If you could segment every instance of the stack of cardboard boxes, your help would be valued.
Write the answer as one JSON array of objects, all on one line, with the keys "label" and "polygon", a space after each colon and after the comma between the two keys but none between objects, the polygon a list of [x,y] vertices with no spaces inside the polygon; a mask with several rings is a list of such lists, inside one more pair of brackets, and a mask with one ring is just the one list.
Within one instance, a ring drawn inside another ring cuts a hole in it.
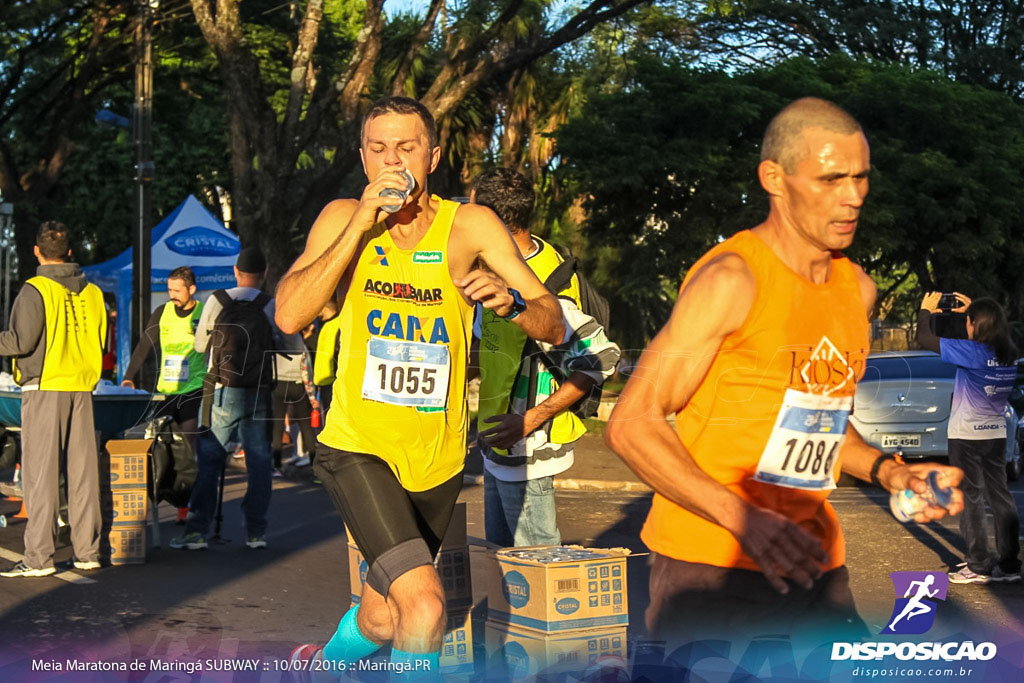
[{"label": "stack of cardboard boxes", "polygon": [[[444,591],[448,621],[441,649],[440,663],[441,671],[445,675],[473,673],[473,649],[471,612],[473,599],[470,569],[470,558],[466,530],[466,503],[457,503],[449,527],[444,537],[435,563]],[[347,527],[351,602],[355,604],[360,601],[368,570],[368,566]]]},{"label": "stack of cardboard boxes", "polygon": [[147,488],[150,440],[111,440],[106,443],[106,451],[109,458],[109,477],[101,477],[101,506],[103,517],[103,528],[109,542],[109,557],[111,564],[116,565],[144,563],[146,544],[146,527],[148,508],[148,493]]},{"label": "stack of cardboard boxes", "polygon": [[485,640],[489,663],[503,665],[508,678],[521,678],[560,670],[577,672],[611,656],[626,660],[628,615],[626,561],[629,551],[622,549],[592,549],[575,546],[542,546],[526,548],[509,548],[496,551],[488,580],[488,615]]}]

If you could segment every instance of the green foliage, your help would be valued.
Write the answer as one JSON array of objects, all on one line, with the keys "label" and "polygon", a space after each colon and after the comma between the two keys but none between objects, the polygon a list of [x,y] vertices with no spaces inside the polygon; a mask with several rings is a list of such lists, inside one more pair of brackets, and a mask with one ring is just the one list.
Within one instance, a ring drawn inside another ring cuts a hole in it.
[{"label": "green foliage", "polygon": [[700,20],[700,45],[707,58],[723,64],[772,64],[797,54],[820,58],[839,52],[857,58],[936,70],[962,83],[982,85],[1018,96],[1024,93],[1024,31],[1020,30],[1024,13],[1018,0],[992,0],[981,4],[972,0],[945,0],[941,2],[923,2],[919,0],[889,0],[882,2],[867,0],[747,0],[726,11],[716,7]]},{"label": "green foliage", "polygon": [[[152,131],[155,171],[152,194],[154,225],[192,193],[217,216],[220,212],[216,199],[220,188],[229,187],[227,121],[223,92],[214,78],[216,65],[192,23],[178,23],[156,34],[154,52],[156,56]],[[75,149],[66,166],[54,200],[61,206],[63,218],[81,235],[83,244],[75,253],[83,264],[107,260],[131,245],[136,219],[134,173],[135,153],[131,130],[88,122],[77,135]],[[133,100],[131,70],[127,70],[124,79],[107,93],[107,97],[96,105],[130,118]]]},{"label": "green foliage", "polygon": [[[760,140],[767,122],[787,101],[812,94],[838,102],[862,122],[872,148],[872,185],[851,255],[885,286],[881,293],[918,297],[904,287],[911,274],[928,287],[1019,298],[1015,280],[1005,276],[1024,264],[1012,245],[1019,243],[1021,218],[1014,194],[1024,181],[1023,110],[1007,96],[973,86],[959,85],[935,73],[855,61],[838,55],[824,60],[794,59],[771,68],[732,75],[647,60],[637,63],[636,78],[624,92],[594,97],[579,117],[557,131],[559,150],[567,158],[564,180],[587,198],[586,242],[610,251],[607,271],[601,274],[613,304],[617,338],[639,347],[663,322],[685,271],[706,249],[737,231],[758,224],[768,211],[756,177]],[[904,313],[908,307],[895,304],[894,313]]]}]

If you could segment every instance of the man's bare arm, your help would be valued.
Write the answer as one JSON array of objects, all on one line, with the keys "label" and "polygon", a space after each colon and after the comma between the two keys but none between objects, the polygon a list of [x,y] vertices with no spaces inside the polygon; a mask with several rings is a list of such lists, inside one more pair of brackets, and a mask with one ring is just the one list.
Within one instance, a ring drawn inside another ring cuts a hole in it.
[{"label": "man's bare arm", "polygon": [[316,220],[310,232],[304,251],[279,282],[276,293],[275,323],[286,334],[296,333],[312,321],[330,298],[359,245],[364,231],[358,226],[353,226],[351,219],[355,213],[356,203],[352,200],[337,200],[327,205]]},{"label": "man's bare arm", "polygon": [[[958,488],[963,476],[962,470],[952,466],[928,463],[902,464],[893,459],[886,459],[879,463],[875,473],[879,483],[889,492],[910,489],[920,494],[927,490],[926,478],[932,469],[939,473],[941,486],[953,488],[953,498],[949,508],[929,505],[913,517],[916,522],[923,523],[939,519],[945,516],[958,514],[963,508],[963,494]],[[852,424],[848,424],[846,434],[840,454],[842,471],[864,481],[872,482],[871,473],[882,452],[866,443]]]},{"label": "man's bare arm", "polygon": [[667,499],[729,531],[762,570],[770,584],[783,594],[788,591],[783,575],[807,587],[821,573],[820,563],[827,559],[818,541],[782,515],[750,504],[713,479],[699,467],[664,417],[683,408],[699,387],[727,335],[739,328],[749,312],[756,296],[756,284],[746,264],[736,254],[723,254],[709,261],[684,288],[667,323],[640,358],[609,420],[606,442],[639,477]]},{"label": "man's bare arm", "polygon": [[522,415],[511,413],[496,415],[486,419],[485,422],[498,424],[478,434],[479,438],[494,448],[509,448],[522,439],[559,414],[566,411],[587,394],[598,383],[592,376],[584,372],[578,371],[568,377],[565,382],[542,402],[529,409]]},{"label": "man's bare arm", "polygon": [[334,293],[342,277],[358,248],[363,234],[379,221],[382,206],[395,203],[393,198],[379,196],[381,190],[388,188],[403,190],[407,187],[406,178],[395,171],[384,169],[378,177],[368,184],[359,200],[335,200],[324,208],[312,227],[303,252],[280,281],[277,288],[275,322],[285,334],[298,333],[313,320]]},{"label": "man's bare arm", "polygon": [[457,215],[461,239],[465,240],[473,259],[480,258],[492,272],[480,268],[470,269],[467,275],[457,279],[455,283],[469,299],[480,302],[483,307],[492,309],[500,316],[507,315],[514,303],[507,291],[509,287],[518,291],[526,304],[526,309],[513,320],[530,338],[553,344],[561,343],[565,339],[566,330],[557,300],[544,286],[531,269],[527,266],[507,229],[490,209],[476,205],[461,206]]}]

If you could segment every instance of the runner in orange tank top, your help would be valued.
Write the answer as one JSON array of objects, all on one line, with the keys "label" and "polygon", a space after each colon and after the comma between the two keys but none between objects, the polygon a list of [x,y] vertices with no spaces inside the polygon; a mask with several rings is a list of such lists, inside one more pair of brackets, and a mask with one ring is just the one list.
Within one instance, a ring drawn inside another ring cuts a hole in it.
[{"label": "runner in orange tank top", "polygon": [[[903,465],[866,444],[847,421],[869,348],[869,317],[875,302],[876,286],[863,270],[841,254],[852,243],[868,186],[869,148],[859,124],[843,110],[824,100],[807,98],[791,103],[772,120],[764,138],[758,176],[771,206],[765,222],[714,247],[689,270],[669,321],[644,352],[611,417],[606,435],[609,444],[656,493],[641,537],[653,552],[647,629],[657,637],[714,636],[738,638],[768,633],[808,632],[857,637],[866,633],[849,589],[842,529],[827,499],[841,471],[894,490],[925,491],[928,471],[938,470],[945,485],[957,487],[963,475],[958,468],[931,464]],[[950,509],[930,506],[916,516],[923,523],[962,510],[962,494],[956,488]],[[663,417],[676,414],[676,433]]]}]

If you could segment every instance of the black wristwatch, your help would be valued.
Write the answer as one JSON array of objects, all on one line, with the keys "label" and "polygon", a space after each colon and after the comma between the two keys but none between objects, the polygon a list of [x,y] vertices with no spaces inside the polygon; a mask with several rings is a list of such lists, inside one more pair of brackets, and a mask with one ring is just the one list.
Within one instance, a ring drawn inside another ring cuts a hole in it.
[{"label": "black wristwatch", "polygon": [[525,301],[521,295],[516,289],[508,288],[508,293],[513,297],[513,302],[510,311],[503,318],[506,320],[510,321],[514,319],[526,309],[526,305]]}]

